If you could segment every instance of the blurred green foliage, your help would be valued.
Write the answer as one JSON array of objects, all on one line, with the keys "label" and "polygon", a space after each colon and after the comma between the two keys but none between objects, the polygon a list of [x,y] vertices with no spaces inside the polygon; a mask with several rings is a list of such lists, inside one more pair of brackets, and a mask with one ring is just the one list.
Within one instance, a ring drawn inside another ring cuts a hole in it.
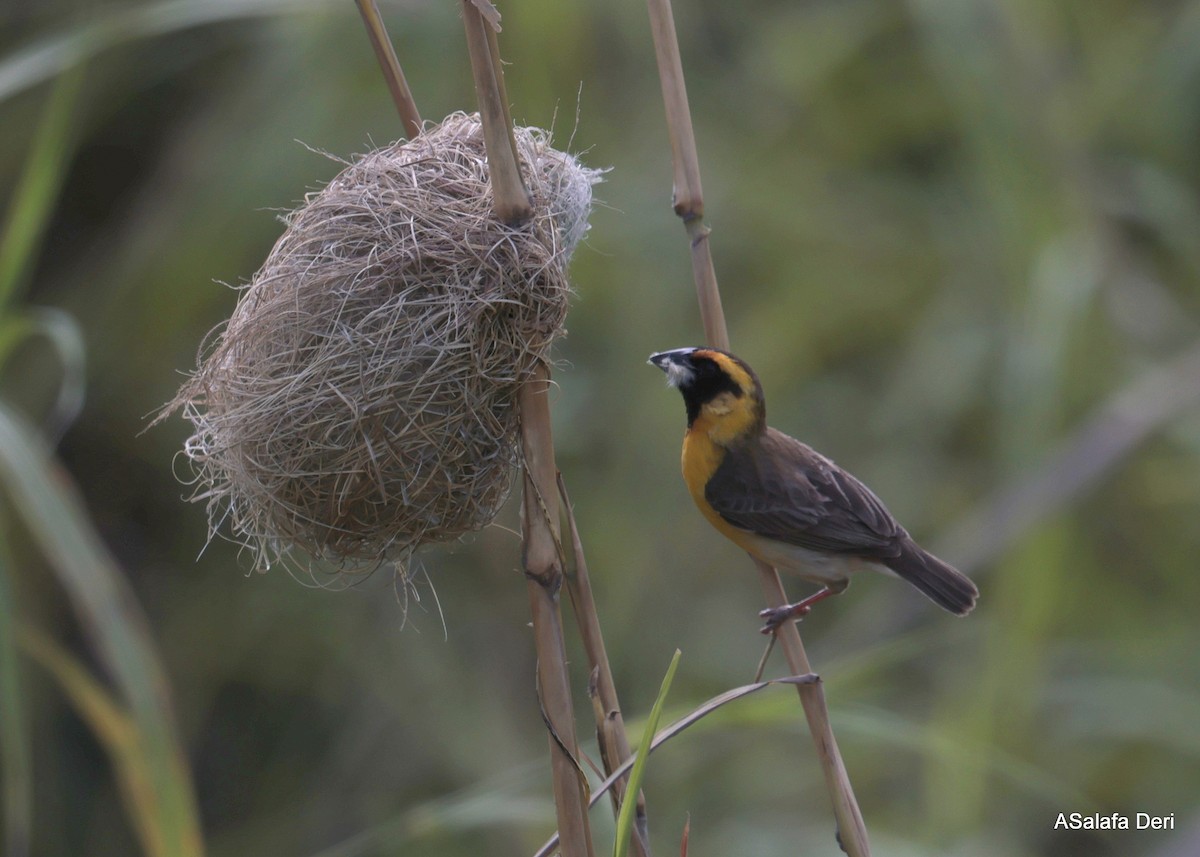
[{"label": "blurred green foliage", "polygon": [[[1200,3],[1180,0],[768,0],[738,4],[700,0],[675,7],[698,139],[713,246],[734,346],[763,376],[773,424],[812,443],[870,483],[920,540],[971,566],[983,593],[978,611],[957,622],[889,579],[863,580],[803,623],[811,658],[827,682],[833,722],[878,853],[896,855],[1184,855],[1200,853],[1200,632],[1193,617],[1200,598],[1200,387],[1183,356],[1200,341]],[[83,363],[63,356],[71,316],[87,349],[86,405],[56,449],[106,547],[90,543],[66,511],[58,538],[81,537],[141,604],[166,677],[210,855],[528,855],[554,824],[512,503],[501,523],[450,549],[429,549],[406,615],[390,573],[323,589],[280,571],[253,577],[234,546],[207,538],[204,514],[175,479],[182,421],[141,433],[237,295],[282,229],[275,217],[338,170],[313,148],[348,156],[400,134],[354,4],[271,0],[54,1],[0,7],[0,198],[23,199],[34,162],[43,204],[4,226],[25,265],[3,255],[5,318],[59,319],[4,349],[0,393],[13,425],[42,424],[44,440],[5,446],[0,654],[5,807],[20,818],[25,782],[36,855],[141,854],[140,836],[102,743],[53,675],[10,644],[19,625],[52,638],[123,704],[150,710],[71,608],[75,592],[26,518],[13,468],[56,438],[64,376]],[[643,4],[526,2],[502,5],[509,91],[518,121],[549,127],[592,166],[612,166],[573,270],[577,288],[553,398],[559,459],[576,507],[618,685],[629,720],[649,710],[671,651],[684,651],[667,719],[752,676],[760,653],[753,568],[695,514],[676,472],[683,408],[643,359],[653,351],[697,342],[699,329],[684,231],[670,211],[670,158]],[[793,693],[780,689],[734,704],[655,754],[645,782],[656,852],[673,853],[690,812],[690,854],[837,854],[827,796]],[[385,2],[385,15],[423,115],[432,119],[474,103],[456,3]],[[1052,830],[1058,812],[1175,813],[1176,831],[1086,834]],[[55,145],[41,132],[61,77],[87,63]],[[1162,413],[1110,407],[1151,378]],[[1049,473],[1059,495],[1021,490]],[[46,490],[71,493],[45,464]]]}]

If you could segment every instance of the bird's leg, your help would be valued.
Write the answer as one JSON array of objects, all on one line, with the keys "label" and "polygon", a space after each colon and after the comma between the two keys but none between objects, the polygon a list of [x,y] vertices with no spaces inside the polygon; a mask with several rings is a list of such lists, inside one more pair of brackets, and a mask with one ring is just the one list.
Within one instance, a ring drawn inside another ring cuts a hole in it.
[{"label": "bird's leg", "polygon": [[786,621],[801,618],[808,614],[814,604],[828,597],[839,594],[845,590],[846,584],[834,586],[827,586],[810,596],[798,602],[761,610],[759,616],[766,621],[760,632],[766,635],[772,634]]}]

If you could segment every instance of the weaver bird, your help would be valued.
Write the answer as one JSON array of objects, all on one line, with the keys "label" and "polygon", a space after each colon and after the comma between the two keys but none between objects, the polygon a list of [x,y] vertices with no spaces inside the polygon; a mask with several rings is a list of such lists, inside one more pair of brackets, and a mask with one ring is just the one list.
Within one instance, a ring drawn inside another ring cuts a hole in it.
[{"label": "weaver bird", "polygon": [[682,393],[688,416],[682,454],[682,473],[693,500],[713,527],[760,561],[822,586],[820,591],[796,603],[762,611],[763,633],[771,633],[787,620],[803,617],[816,602],[844,591],[854,573],[868,568],[903,578],[944,609],[963,616],[974,608],[979,591],[971,580],[918,545],[869,488],[827,458],[792,437],[767,426],[764,394],[758,377],[744,361],[720,349],[687,347],[653,354],[648,361],[666,372],[668,383]]}]

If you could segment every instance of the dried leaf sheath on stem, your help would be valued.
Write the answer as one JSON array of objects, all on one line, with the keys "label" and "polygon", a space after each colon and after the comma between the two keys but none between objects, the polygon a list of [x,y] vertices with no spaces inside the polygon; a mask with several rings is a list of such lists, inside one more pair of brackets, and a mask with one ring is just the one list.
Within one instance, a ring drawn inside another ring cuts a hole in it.
[{"label": "dried leaf sheath on stem", "polygon": [[[589,572],[571,501],[560,472],[558,479],[560,494],[566,514],[574,564],[574,573],[567,575],[566,579],[574,613],[591,673],[588,695],[592,698],[597,727],[597,737],[606,776],[611,776],[614,770],[630,758],[632,753],[591,587]],[[630,844],[636,857],[649,857],[648,821],[644,793],[639,789]],[[621,779],[613,787],[614,810],[618,811],[626,796],[626,781]]]},{"label": "dried leaf sheath on stem", "polygon": [[548,401],[549,373],[543,363],[523,385],[519,405],[521,415],[524,464],[524,488],[522,530],[522,562],[526,576],[538,661],[537,665],[539,701],[550,732],[549,741],[556,807],[564,857],[593,854],[592,849],[585,782],[580,768],[559,598],[563,581],[561,541],[556,515],[558,499]]},{"label": "dried leaf sheath on stem", "polygon": [[[684,221],[690,241],[695,282],[706,339],[713,346],[728,350],[729,340],[708,241],[709,231],[702,221],[704,211],[698,159],[670,0],[647,0],[671,144],[674,169],[675,210]],[[870,849],[866,828],[832,731],[821,682],[796,686],[833,804],[843,850],[852,857],[869,857]],[[797,626],[790,622],[778,628],[777,635],[792,673],[799,675],[812,673]],[[776,569],[756,561],[761,585],[769,607],[789,603]]]}]

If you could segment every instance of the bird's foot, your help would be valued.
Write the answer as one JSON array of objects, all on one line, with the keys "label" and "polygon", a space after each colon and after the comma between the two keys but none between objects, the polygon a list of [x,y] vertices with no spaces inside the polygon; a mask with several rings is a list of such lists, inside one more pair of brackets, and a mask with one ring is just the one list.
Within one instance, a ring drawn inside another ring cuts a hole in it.
[{"label": "bird's foot", "polygon": [[765,609],[758,614],[766,623],[760,630],[761,634],[768,635],[774,634],[786,621],[802,618],[808,614],[814,604],[826,598],[844,591],[847,586],[843,583],[835,587],[826,586],[816,593],[798,602]]},{"label": "bird's foot", "polygon": [[765,635],[772,635],[787,621],[801,619],[811,611],[811,604],[803,602],[765,609],[759,612],[759,616],[765,623],[759,632]]}]

